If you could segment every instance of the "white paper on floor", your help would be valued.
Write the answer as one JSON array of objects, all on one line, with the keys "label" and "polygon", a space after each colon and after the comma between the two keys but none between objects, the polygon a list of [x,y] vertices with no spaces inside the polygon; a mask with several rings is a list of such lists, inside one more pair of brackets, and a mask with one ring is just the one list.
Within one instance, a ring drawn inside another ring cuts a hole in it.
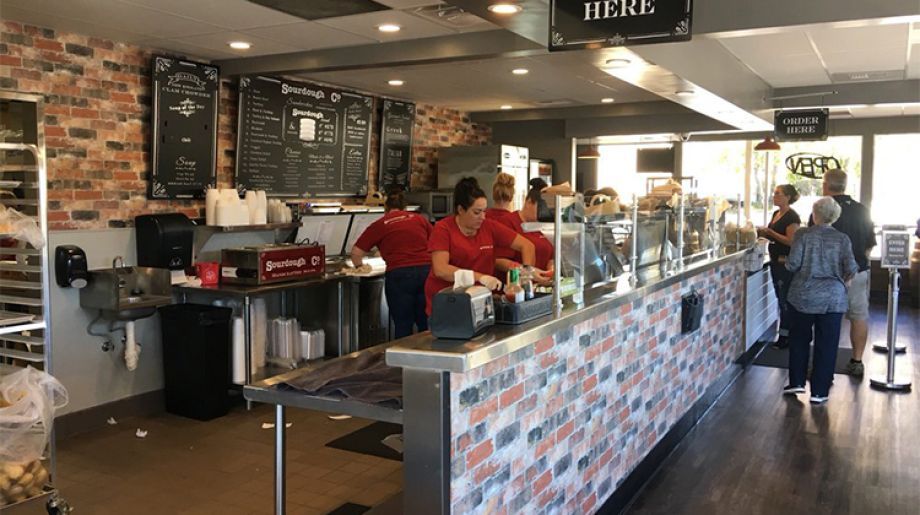
[{"label": "white paper on floor", "polygon": [[146,437],[148,433],[148,431],[138,428],[136,431],[135,436],[142,439]]},{"label": "white paper on floor", "polygon": [[352,416],[344,414],[339,414],[335,415],[328,415],[329,420],[337,420],[335,421],[343,420],[347,420],[352,418]]},{"label": "white paper on floor", "polygon": [[[264,422],[266,423],[262,423],[261,428],[264,429],[271,429],[275,428],[275,424],[274,423],[270,423]],[[291,422],[287,422],[289,423],[285,423],[285,428],[289,428],[292,427],[293,423]]]},{"label": "white paper on floor", "polygon": [[116,425],[117,423],[116,419],[113,417],[109,417],[106,422],[107,422],[108,425]]}]

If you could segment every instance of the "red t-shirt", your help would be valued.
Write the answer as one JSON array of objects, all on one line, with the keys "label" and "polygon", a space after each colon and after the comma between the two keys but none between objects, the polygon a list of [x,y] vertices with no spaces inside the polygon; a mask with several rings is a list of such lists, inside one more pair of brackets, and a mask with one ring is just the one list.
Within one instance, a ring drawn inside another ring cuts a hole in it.
[{"label": "red t-shirt", "polygon": [[[487,210],[487,218],[490,218],[506,226],[527,239],[535,245],[535,261],[534,266],[542,270],[546,270],[550,260],[552,260],[554,255],[553,245],[545,238],[541,232],[524,232],[522,225],[523,222],[519,212],[510,212],[505,210],[493,209]],[[522,263],[522,257],[520,253],[508,247],[496,247],[495,252],[496,258],[501,258],[510,259],[518,263]]]},{"label": "red t-shirt", "polygon": [[[493,275],[494,271],[494,247],[509,247],[517,235],[510,229],[487,218],[474,236],[465,236],[457,225],[454,215],[441,220],[435,224],[428,242],[429,252],[445,251],[449,253],[449,264],[462,269],[472,270],[481,274]],[[425,291],[427,302],[427,311],[430,315],[431,300],[435,293],[453,284],[435,276],[433,268],[425,282]]]},{"label": "red t-shirt", "polygon": [[417,214],[395,209],[389,211],[381,218],[371,224],[361,235],[354,245],[367,253],[375,246],[379,248],[381,256],[386,263],[388,270],[414,266],[431,265],[430,254],[427,248],[427,241],[432,230],[431,224],[421,216]]}]

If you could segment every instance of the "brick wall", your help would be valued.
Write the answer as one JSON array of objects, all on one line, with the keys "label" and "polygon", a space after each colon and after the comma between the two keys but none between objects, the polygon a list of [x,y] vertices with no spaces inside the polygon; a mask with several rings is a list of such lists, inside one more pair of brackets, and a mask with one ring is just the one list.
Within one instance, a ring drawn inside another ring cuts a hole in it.
[{"label": "brick wall", "polygon": [[[675,423],[744,350],[742,334],[743,286],[740,261],[735,260],[567,329],[498,360],[464,374],[451,374],[451,504],[453,513],[593,513]],[[692,286],[705,295],[706,310],[702,329],[687,336],[680,333],[680,297]]]},{"label": "brick wall", "polygon": [[[149,62],[154,51],[108,40],[3,21],[0,25],[0,89],[44,95],[45,101],[45,128],[49,189],[49,228],[54,229],[95,228],[126,225],[136,214],[179,211],[193,217],[203,216],[203,201],[151,201],[146,198],[147,176],[150,167],[149,142],[151,97]],[[450,145],[489,143],[490,129],[472,123],[463,112],[419,104],[415,130],[417,143],[411,181],[414,187],[433,186],[435,181],[437,148]],[[219,119],[217,176],[219,187],[232,186],[235,153],[237,89],[235,81],[225,80],[221,83]],[[370,187],[376,186],[377,160],[373,154],[369,164]],[[376,135],[372,149],[376,149]]]}]

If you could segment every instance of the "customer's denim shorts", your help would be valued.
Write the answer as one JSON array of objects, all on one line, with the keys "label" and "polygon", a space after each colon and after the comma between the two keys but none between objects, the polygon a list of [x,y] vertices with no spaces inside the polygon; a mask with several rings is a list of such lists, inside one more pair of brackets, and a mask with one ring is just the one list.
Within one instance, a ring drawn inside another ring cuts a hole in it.
[{"label": "customer's denim shorts", "polygon": [[848,289],[848,310],[846,314],[846,319],[858,321],[869,319],[869,271],[865,270],[857,273],[853,278]]}]

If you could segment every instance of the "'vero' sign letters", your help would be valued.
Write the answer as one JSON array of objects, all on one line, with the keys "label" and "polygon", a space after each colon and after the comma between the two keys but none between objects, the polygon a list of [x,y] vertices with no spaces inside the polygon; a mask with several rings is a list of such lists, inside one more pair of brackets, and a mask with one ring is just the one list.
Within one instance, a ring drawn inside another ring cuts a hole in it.
[{"label": "'vero' sign letters", "polygon": [[692,0],[550,0],[550,23],[549,50],[562,50],[619,46],[689,40],[691,35]]}]

